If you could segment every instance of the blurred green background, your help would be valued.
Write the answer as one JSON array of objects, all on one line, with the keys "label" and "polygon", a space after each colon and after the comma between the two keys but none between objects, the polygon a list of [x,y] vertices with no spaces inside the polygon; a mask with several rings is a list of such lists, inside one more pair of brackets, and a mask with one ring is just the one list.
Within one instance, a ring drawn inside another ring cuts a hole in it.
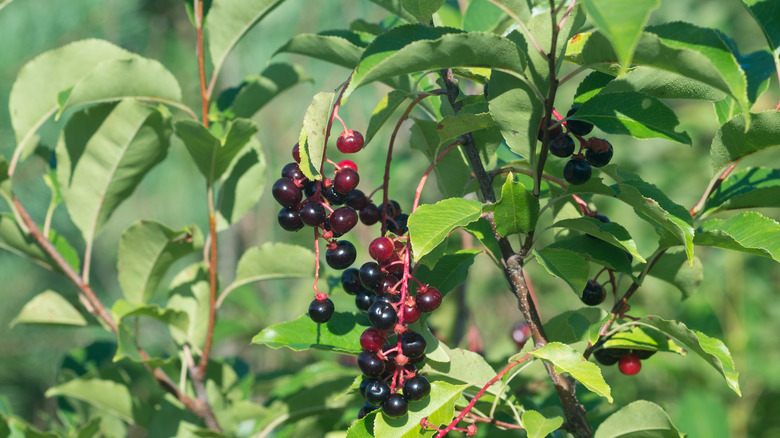
[{"label": "blurred green background", "polygon": [[[723,340],[730,349],[740,374],[743,397],[736,397],[717,373],[698,358],[657,354],[644,363],[643,372],[631,377],[620,374],[615,367],[602,368],[619,407],[639,398],[654,401],[666,408],[679,428],[692,437],[780,437],[780,376],[773,367],[780,362],[780,269],[770,260],[707,248],[697,250],[706,270],[699,292],[685,301],[672,286],[650,278],[632,301],[634,315],[653,314],[686,322],[688,326]],[[9,158],[15,146],[7,105],[10,89],[21,67],[41,52],[84,38],[102,38],[164,64],[180,81],[187,105],[199,109],[193,30],[180,0],[13,0],[0,9],[0,153]],[[17,415],[42,426],[58,405],[43,394],[55,382],[65,355],[97,341],[112,341],[102,330],[19,325],[12,328],[8,324],[30,298],[47,289],[57,290],[75,302],[75,290],[67,281],[4,249],[0,254],[0,294],[0,391]],[[255,116],[270,171],[257,208],[220,237],[220,274],[225,285],[233,278],[236,262],[245,248],[269,241],[285,241],[311,246],[310,233],[285,234],[276,224],[277,207],[268,191],[281,167],[291,160],[290,151],[297,138],[304,112],[315,92],[332,90],[347,78],[348,71],[317,60],[283,54],[272,59],[299,63],[313,79],[284,93]],[[337,356],[326,353],[296,353],[249,345],[250,338],[266,326],[300,316],[311,299],[310,281],[276,281],[239,289],[232,294],[219,313],[215,355],[240,358],[259,379],[253,393],[263,402],[273,382],[316,360],[336,360]],[[176,229],[193,222],[206,229],[205,187],[181,144],[174,143],[169,158],[151,172],[130,200],[117,211],[96,243],[92,280],[93,287],[108,304],[121,296],[116,277],[116,249],[120,232],[137,218],[156,219]],[[671,103],[694,142],[692,147],[656,140],[639,141],[623,136],[611,136],[616,162],[662,188],[677,203],[689,207],[695,203],[712,174],[708,148],[718,124],[711,103],[676,101]],[[487,359],[498,364],[515,351],[508,332],[521,316],[501,274],[486,257],[478,257],[464,290],[451,295],[430,322],[451,346],[467,346],[466,327],[479,334]],[[246,76],[261,71],[278,47],[295,34],[345,28],[356,18],[379,23],[387,13],[367,0],[288,0],[248,35],[229,59],[216,89],[235,86]],[[744,54],[763,45],[761,33],[736,0],[663,0],[651,19],[652,24],[680,19],[721,30],[735,39]],[[393,162],[390,196],[410,210],[415,186],[426,165],[419,152],[406,146],[410,133],[403,127]],[[543,319],[582,305],[567,286],[532,264],[528,270],[538,294]],[[49,199],[41,179],[44,162],[34,157],[21,165],[14,188],[35,219],[41,222]],[[625,206],[598,198],[596,208],[629,229],[645,256],[650,252],[656,235]],[[340,112],[349,127],[364,131],[373,108],[387,90],[380,85],[359,90]],[[388,130],[365,151],[352,158],[360,166],[361,189],[367,192],[380,185]],[[53,225],[82,251],[84,246],[63,205],[55,213]],[[772,78],[770,90],[754,107],[754,112],[772,108],[780,98],[776,76]],[[155,333],[164,328],[151,325],[143,332],[158,352],[172,347],[167,337]],[[747,159],[742,166],[778,164],[779,151],[769,151]],[[567,111],[577,80],[564,86],[558,97],[558,111]],[[377,230],[358,227],[349,240],[367,244]],[[422,197],[429,203],[441,198],[431,180]],[[447,1],[445,17],[456,20],[459,1]],[[334,297],[337,308],[349,308],[351,298],[340,293]],[[602,405],[593,415],[600,416],[615,408]],[[778,220],[780,213],[776,209],[761,212]],[[368,259],[365,249],[359,246],[358,261]],[[172,273],[195,260],[177,262]]]}]

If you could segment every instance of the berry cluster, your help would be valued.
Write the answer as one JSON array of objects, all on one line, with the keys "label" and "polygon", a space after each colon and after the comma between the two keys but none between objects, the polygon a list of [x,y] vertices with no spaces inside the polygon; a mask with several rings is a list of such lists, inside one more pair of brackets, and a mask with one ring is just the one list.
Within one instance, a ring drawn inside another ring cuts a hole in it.
[{"label": "berry cluster", "polygon": [[[549,151],[552,155],[562,158],[572,157],[564,166],[564,178],[571,184],[577,185],[583,184],[589,180],[592,174],[592,167],[602,167],[609,163],[613,155],[613,147],[607,140],[594,137],[586,139],[582,137],[588,135],[594,127],[592,123],[576,120],[567,120],[559,124],[560,120],[554,118],[551,123]],[[568,118],[577,112],[578,106],[574,106],[567,113]],[[575,155],[575,144],[572,134],[580,143],[580,148]],[[543,135],[543,131],[540,127],[538,138],[541,142]],[[567,133],[563,133],[563,127],[567,129]]]},{"label": "berry cluster", "polygon": [[655,353],[656,351],[618,348],[602,348],[594,352],[594,356],[599,363],[606,366],[611,366],[618,362],[618,367],[621,372],[626,375],[633,375],[638,373],[641,369],[641,360],[647,359]]}]

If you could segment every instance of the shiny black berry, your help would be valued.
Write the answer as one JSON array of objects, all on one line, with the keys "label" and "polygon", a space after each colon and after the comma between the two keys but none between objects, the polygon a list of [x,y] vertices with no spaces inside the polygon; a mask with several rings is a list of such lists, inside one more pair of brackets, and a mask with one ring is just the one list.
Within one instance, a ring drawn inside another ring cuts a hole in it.
[{"label": "shiny black berry", "polygon": [[394,393],[387,398],[382,406],[382,410],[384,414],[388,417],[393,418],[401,417],[407,414],[408,410],[408,403],[406,399],[399,393]]},{"label": "shiny black berry", "polygon": [[272,188],[272,194],[276,201],[283,206],[291,208],[296,207],[302,199],[302,191],[290,178],[279,178],[274,184]]},{"label": "shiny black berry", "polygon": [[416,304],[420,311],[425,312],[432,312],[438,308],[442,301],[442,296],[441,292],[437,289],[432,287],[428,287],[427,289],[420,293],[415,297]]},{"label": "shiny black berry", "polygon": [[599,304],[603,302],[605,298],[605,292],[602,286],[597,282],[593,280],[589,280],[585,287],[582,294],[581,299],[583,303],[590,306],[594,306]]},{"label": "shiny black berry", "polygon": [[342,272],[341,279],[341,283],[343,288],[348,294],[352,295],[356,295],[360,292],[364,290],[361,282],[359,276],[359,270],[355,268],[348,268]]},{"label": "shiny black berry", "polygon": [[365,288],[374,291],[380,291],[384,280],[384,274],[378,264],[374,262],[367,262],[360,267],[359,274],[360,280]]},{"label": "shiny black berry", "polygon": [[[594,127],[594,125],[590,123],[585,121],[575,120],[568,120],[567,125],[570,131],[574,134],[580,136],[586,135],[590,133]],[[579,107],[580,106],[573,106],[567,113],[567,118],[575,114]]]},{"label": "shiny black berry", "polygon": [[329,321],[334,312],[334,303],[328,298],[323,299],[325,300],[320,301],[315,299],[311,303],[309,307],[309,315],[311,319],[315,322],[320,323],[324,323]]},{"label": "shiny black berry", "polygon": [[298,211],[291,208],[285,207],[278,213],[278,222],[281,227],[285,230],[290,231],[297,231],[301,229],[304,225],[301,219],[300,215]]},{"label": "shiny black berry", "polygon": [[388,303],[377,299],[368,310],[368,318],[372,325],[374,327],[380,330],[387,330],[393,328],[397,321],[397,314],[394,308]]},{"label": "shiny black berry", "polygon": [[357,189],[355,189],[349,193],[347,199],[346,204],[351,207],[357,211],[361,210],[368,205],[368,200],[363,192]]},{"label": "shiny black berry", "polygon": [[403,387],[403,396],[409,401],[415,401],[420,400],[428,396],[431,390],[431,385],[425,376],[417,375],[410,378],[405,381]]},{"label": "shiny black berry", "polygon": [[609,349],[598,349],[593,354],[596,360],[603,365],[610,366],[616,363],[619,360],[610,353]]},{"label": "shiny black berry", "polygon": [[366,388],[364,397],[367,402],[373,405],[381,405],[388,397],[391,393],[390,388],[386,382],[382,380],[378,380],[372,379],[369,383]]},{"label": "shiny black berry", "polygon": [[370,403],[366,402],[363,406],[358,412],[358,419],[362,419],[363,418],[368,414],[378,409],[378,406],[371,405]]},{"label": "shiny black berry", "polygon": [[564,168],[564,179],[571,184],[576,185],[583,184],[590,179],[592,172],[591,166],[584,160],[580,158],[573,158],[567,162]]},{"label": "shiny black berry", "polygon": [[593,167],[602,167],[609,163],[613,156],[613,148],[611,144],[605,140],[601,139],[591,139],[590,144],[597,144],[604,150],[598,151],[594,148],[590,148],[586,150],[585,155],[586,162]]},{"label": "shiny black berry", "polygon": [[323,223],[326,218],[326,210],[319,202],[309,201],[302,205],[299,211],[300,217],[304,224],[311,226],[318,226]]},{"label": "shiny black berry", "polygon": [[364,313],[367,313],[369,309],[372,305],[375,299],[375,295],[372,291],[363,290],[358,292],[355,298],[355,303],[357,308]]},{"label": "shiny black berry", "polygon": [[650,357],[655,354],[656,351],[652,350],[642,350],[632,349],[629,353],[634,355],[640,359],[646,359]]},{"label": "shiny black berry", "polygon": [[556,137],[550,142],[549,149],[550,153],[558,157],[565,158],[570,156],[574,153],[575,145],[574,140],[567,134],[563,134]]},{"label": "shiny black berry", "polygon": [[323,189],[322,193],[330,205],[335,206],[342,205],[346,203],[347,199],[347,195],[342,194],[335,191],[334,187],[330,185],[330,187]]},{"label": "shiny black berry", "polygon": [[283,167],[281,174],[282,177],[288,178],[292,180],[305,180],[306,178],[300,168],[298,164],[293,162],[294,163],[289,163]]},{"label": "shiny black berry", "polygon": [[[385,370],[385,361],[380,358],[379,357],[376,352],[366,351],[362,351],[357,359],[358,365],[364,375],[374,378],[379,378]],[[367,393],[368,388],[366,388]]]},{"label": "shiny black berry", "polygon": [[329,216],[328,221],[331,229],[334,233],[343,235],[352,229],[357,224],[358,218],[358,214],[352,208],[345,206],[334,210]]},{"label": "shiny black berry", "polygon": [[351,242],[344,240],[338,240],[334,248],[328,248],[326,252],[326,261],[329,266],[334,269],[345,269],[352,265],[356,258],[356,250],[354,246]]},{"label": "shiny black berry", "polygon": [[421,356],[425,353],[426,345],[426,341],[421,334],[414,332],[407,332],[402,335],[401,344],[403,354],[410,358],[416,358]]},{"label": "shiny black berry", "polygon": [[360,221],[364,224],[368,226],[372,225],[378,222],[381,218],[381,212],[377,206],[372,203],[370,203],[360,210],[359,215]]},{"label": "shiny black berry", "polygon": [[388,218],[387,226],[389,231],[399,236],[405,234],[408,230],[407,224],[408,218],[407,214],[404,213],[399,215],[391,220]]}]

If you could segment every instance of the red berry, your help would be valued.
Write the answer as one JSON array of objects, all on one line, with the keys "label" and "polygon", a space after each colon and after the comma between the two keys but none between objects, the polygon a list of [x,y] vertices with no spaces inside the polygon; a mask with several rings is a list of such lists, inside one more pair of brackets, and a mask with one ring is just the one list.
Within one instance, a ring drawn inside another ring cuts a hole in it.
[{"label": "red berry", "polygon": [[394,245],[392,240],[387,237],[382,236],[375,239],[370,243],[369,248],[369,254],[374,260],[379,261],[383,261],[389,259],[393,255],[394,249]]},{"label": "red berry", "polygon": [[639,358],[632,354],[619,358],[618,365],[619,369],[623,374],[628,375],[633,375],[638,373],[641,369],[641,362]]},{"label": "red berry", "polygon": [[429,287],[420,293],[416,297],[416,303],[418,308],[423,312],[432,312],[438,308],[442,301],[442,296],[439,290],[433,287]]},{"label": "red berry", "polygon": [[415,322],[419,320],[421,313],[419,309],[416,305],[410,306],[405,304],[402,308],[404,323],[410,324]]},{"label": "red berry", "polygon": [[358,172],[348,167],[346,167],[337,172],[333,180],[333,187],[336,192],[343,195],[347,195],[356,188],[359,182],[359,177]]},{"label": "red berry", "polygon": [[292,155],[295,161],[295,162],[300,163],[301,161],[299,145],[299,143],[296,143],[292,151]]},{"label": "red berry", "polygon": [[336,165],[340,168],[344,168],[345,167],[350,168],[356,171],[358,171],[358,166],[353,161],[349,160],[344,160],[340,162]]},{"label": "red berry", "polygon": [[518,322],[514,327],[511,334],[513,342],[514,341],[519,349],[522,349],[525,344],[530,336],[530,329],[527,323],[522,322]]},{"label": "red berry", "polygon": [[341,153],[353,153],[357,152],[362,149],[364,144],[364,140],[362,134],[358,131],[348,129],[339,136],[337,140],[337,147]]},{"label": "red berry", "polygon": [[379,351],[384,345],[386,340],[380,331],[372,327],[365,330],[362,334],[360,338],[360,343],[363,350],[368,351]]}]

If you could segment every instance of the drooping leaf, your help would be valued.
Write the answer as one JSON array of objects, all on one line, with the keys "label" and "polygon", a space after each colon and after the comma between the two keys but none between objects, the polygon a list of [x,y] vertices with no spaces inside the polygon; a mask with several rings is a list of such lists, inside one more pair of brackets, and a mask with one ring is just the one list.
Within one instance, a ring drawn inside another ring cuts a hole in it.
[{"label": "drooping leaf", "polygon": [[315,95],[305,114],[301,131],[299,136],[300,154],[301,158],[300,167],[303,172],[308,178],[313,180],[322,178],[320,170],[322,164],[325,145],[325,136],[331,108],[335,95],[333,92],[321,92]]},{"label": "drooping leaf", "polygon": [[[698,257],[694,256],[692,267],[688,262],[684,251],[675,251],[675,249],[670,249],[656,261],[655,265],[649,270],[649,275],[665,281],[673,285],[679,289],[683,295],[683,298],[687,298],[694,294],[703,280],[703,267],[701,261]],[[637,269],[642,270],[645,265],[637,265]]]},{"label": "drooping leaf", "polygon": [[[228,288],[232,289],[252,282],[275,279],[296,278],[314,278],[314,255],[312,251],[304,247],[283,243],[268,242],[260,246],[252,247],[245,251],[238,263],[235,280]],[[311,261],[311,263],[301,263],[301,261]]]},{"label": "drooping leaf", "polygon": [[189,318],[186,313],[169,308],[162,308],[156,305],[151,305],[139,303],[132,303],[119,298],[114,304],[111,309],[112,313],[119,322],[127,318],[139,316],[149,317],[157,320],[167,325],[172,326],[184,331],[187,330],[189,323]]},{"label": "drooping leaf", "polygon": [[[22,67],[10,92],[9,103],[10,114],[21,159],[28,157],[37,143],[35,133],[56,111],[59,106],[57,100],[59,93],[72,87],[81,79],[88,74],[100,63],[112,60],[131,58],[133,54],[104,40],[89,39],[74,42],[39,55]],[[57,72],[54,76],[51,72]]]},{"label": "drooping leaf", "polygon": [[534,229],[539,215],[539,203],[538,198],[534,197],[525,187],[521,182],[514,181],[514,175],[510,172],[502,188],[501,197],[495,204],[489,204],[484,207],[483,211],[492,211],[496,229],[499,234],[504,237],[515,234],[523,234],[528,233]]},{"label": "drooping leaf", "polygon": [[398,108],[406,99],[406,94],[397,90],[392,90],[377,104],[369,120],[368,126],[366,130],[365,137],[364,148],[373,139],[379,130],[391,117]]},{"label": "drooping leaf", "polygon": [[377,37],[365,50],[345,94],[345,98],[360,86],[373,82],[409,73],[455,67],[482,67],[497,68],[522,73],[525,66],[525,56],[512,41],[497,35],[479,32],[464,33],[456,29],[441,27],[431,27],[419,25],[406,25],[394,28],[384,34]]},{"label": "drooping leaf", "polygon": [[713,166],[716,171],[725,167],[731,162],[769,147],[780,145],[780,111],[772,110],[752,115],[749,129],[745,131],[746,125],[745,118],[741,115],[735,117],[723,125],[717,132],[712,142],[710,150]]},{"label": "drooping leaf", "polygon": [[632,275],[632,268],[628,255],[625,251],[618,248],[601,240],[593,239],[583,235],[578,235],[561,239],[544,249],[561,249],[574,252],[583,256],[587,261],[599,264],[613,270],[627,274]]},{"label": "drooping leaf", "polygon": [[780,53],[780,6],[775,0],[742,0],[742,4],[750,13],[759,24],[767,40],[769,47],[774,53],[776,58]]},{"label": "drooping leaf", "polygon": [[211,183],[217,181],[227,170],[233,160],[244,148],[257,130],[256,124],[248,119],[236,119],[230,122],[224,138],[220,139],[199,122],[188,120],[181,120],[174,124],[176,135],[183,141],[188,152],[195,162],[202,175]]},{"label": "drooping leaf", "polygon": [[526,430],[528,438],[544,438],[554,431],[561,427],[563,423],[563,417],[558,416],[548,419],[536,411],[532,410],[527,410],[523,412],[521,419],[523,426]]},{"label": "drooping leaf", "polygon": [[440,9],[445,2],[445,0],[401,0],[401,3],[404,9],[414,16],[418,21],[424,24],[428,24],[430,21],[433,14]]},{"label": "drooping leaf", "polygon": [[278,324],[265,328],[252,339],[252,343],[266,345],[275,349],[286,347],[296,351],[306,350],[312,348],[357,355],[362,351],[359,340],[361,333],[371,325],[365,315],[342,312],[335,312],[327,323],[320,324],[316,323],[307,315],[303,315],[295,320]]},{"label": "drooping leaf", "polygon": [[721,32],[719,35],[729,48],[744,72],[747,80],[747,89],[748,99],[751,104],[755,103],[761,94],[767,90],[769,86],[770,78],[776,74],[776,67],[775,60],[771,51],[767,49],[763,49],[744,55],[740,52],[736,42],[731,38]]},{"label": "drooping leaf", "polygon": [[595,434],[595,438],[681,438],[685,436],[674,426],[669,416],[660,406],[645,400],[638,400],[622,408],[608,417],[599,427]]},{"label": "drooping leaf", "polygon": [[413,23],[417,21],[415,17],[406,10],[402,5],[402,0],[369,0],[373,3],[377,4],[398,17],[410,23]]},{"label": "drooping leaf", "polygon": [[[60,272],[59,267],[28,233],[25,233],[19,226],[13,214],[9,213],[0,213],[0,247],[24,256],[28,257],[46,268]],[[80,269],[80,262],[79,255],[66,239],[51,229],[49,232],[49,239],[53,244],[57,250],[77,273]]]},{"label": "drooping leaf", "polygon": [[240,118],[250,118],[274,98],[284,91],[299,83],[312,81],[311,77],[305,74],[304,70],[299,66],[283,63],[274,63],[267,66],[260,74],[247,77],[229,107],[233,115]]},{"label": "drooping leaf", "polygon": [[230,0],[213,0],[206,22],[206,29],[208,37],[208,44],[215,74],[219,73],[228,55],[238,42],[250,29],[281,4],[285,0],[252,0],[237,2]]},{"label": "drooping leaf", "polygon": [[603,90],[609,83],[615,79],[615,76],[598,71],[593,71],[584,78],[578,85],[573,101],[575,105],[584,103],[585,102]]},{"label": "drooping leaf", "polygon": [[637,324],[655,328],[665,335],[672,338],[689,352],[694,352],[724,376],[729,387],[741,396],[738,380],[738,374],[734,367],[733,359],[724,343],[717,339],[700,332],[688,329],[686,325],[680,322],[668,320],[655,316],[647,316],[638,321]]},{"label": "drooping leaf", "polygon": [[[450,359],[447,363],[437,362],[428,362],[421,368],[420,372],[432,379],[445,381],[454,385],[466,385],[478,388],[482,387],[495,377],[496,373],[492,366],[480,355],[471,351],[458,348],[449,350]],[[487,389],[491,394],[497,394],[501,385],[494,385]]]},{"label": "drooping leaf", "polygon": [[177,80],[163,65],[156,61],[138,56],[134,56],[129,58],[108,60],[99,64],[91,71],[77,82],[68,92],[66,100],[60,104],[58,116],[68,109],[87,104],[118,100],[130,97],[177,102],[181,101],[181,91]]},{"label": "drooping leaf", "polygon": [[674,129],[680,124],[673,111],[665,104],[659,100],[644,93],[632,92],[613,92],[606,94],[598,94],[582,104],[574,115],[570,119],[584,120],[592,123],[605,132],[613,134],[627,134],[639,139],[654,138],[662,138],[686,144],[691,144],[691,138],[684,132],[679,132]]},{"label": "drooping leaf", "polygon": [[564,219],[556,222],[550,227],[560,227],[577,230],[616,246],[625,250],[629,253],[637,260],[641,262],[646,260],[638,253],[636,244],[626,229],[622,226],[614,222],[604,223],[594,218],[588,217],[579,217],[581,218]]},{"label": "drooping leaf", "polygon": [[529,86],[521,80],[509,74],[498,71],[494,71],[491,75],[488,92],[489,105],[491,116],[499,127],[502,135],[511,151],[525,158],[530,158],[532,148],[535,148],[539,128],[541,120],[542,104]]},{"label": "drooping leaf", "polygon": [[692,99],[716,102],[727,97],[724,93],[706,84],[671,72],[640,66],[633,69],[603,87],[601,93],[626,92],[640,92],[661,99]]},{"label": "drooping leaf", "polygon": [[467,280],[468,270],[481,250],[469,249],[471,250],[463,250],[450,254],[446,254],[439,259],[434,268],[423,265],[418,266],[414,274],[417,279],[424,284],[428,284],[440,290],[443,295],[462,284]]},{"label": "drooping leaf", "polygon": [[755,211],[748,211],[736,215],[728,219],[711,219],[704,222],[699,228],[694,239],[695,244],[734,250],[769,258],[780,262],[780,224],[776,221],[766,217]]},{"label": "drooping leaf", "polygon": [[780,170],[760,167],[753,167],[733,174],[726,178],[721,185],[716,188],[706,202],[703,210],[705,214],[723,210],[747,208],[780,207]]},{"label": "drooping leaf", "polygon": [[601,323],[608,314],[603,309],[596,307],[584,307],[576,310],[564,312],[552,317],[544,325],[544,329],[549,341],[554,341],[569,344],[581,341],[589,338],[592,333],[597,333],[601,325]]},{"label": "drooping leaf", "polygon": [[242,154],[238,154],[224,174],[224,179],[220,187],[218,198],[218,207],[217,226],[219,232],[240,219],[255,206],[264,190],[267,172],[265,157],[261,149],[260,142],[253,136],[249,141],[247,146]]},{"label": "drooping leaf", "polygon": [[544,346],[529,353],[534,356],[554,365],[557,372],[565,372],[569,374],[591,391],[607,399],[610,403],[613,401],[610,388],[602,377],[600,368],[593,363],[585,360],[580,353],[568,345],[556,342],[551,342]]},{"label": "drooping leaf", "polygon": [[58,176],[61,192],[71,218],[89,244],[119,205],[128,198],[151,168],[164,159],[169,146],[170,122],[158,111],[130,100],[124,100],[117,104],[102,104],[74,114],[70,119],[57,146]]},{"label": "drooping leaf", "polygon": [[622,331],[608,338],[603,344],[603,348],[619,349],[630,349],[648,351],[660,351],[673,352],[685,356],[687,352],[671,339],[667,338],[664,334],[650,328],[641,326],[633,326],[628,330]]},{"label": "drooping leaf", "polygon": [[420,205],[417,210],[410,215],[408,220],[409,234],[416,259],[429,252],[441,242],[455,229],[466,226],[480,217],[482,210],[482,204],[477,201],[460,198],[449,198],[434,204]]},{"label": "drooping leaf", "polygon": [[52,397],[61,396],[74,398],[109,412],[132,424],[135,423],[136,411],[144,409],[143,405],[137,398],[132,395],[128,386],[110,380],[92,379],[75,379],[50,388],[46,392],[46,397]]},{"label": "drooping leaf", "polygon": [[133,303],[146,303],[152,296],[163,277],[173,263],[185,256],[200,250],[203,244],[203,235],[196,226],[189,226],[177,231],[158,222],[141,220],[134,223],[123,232],[120,239],[117,260],[118,280],[122,288],[125,299]]},{"label": "drooping leaf", "polygon": [[[443,156],[434,167],[434,172],[436,176],[437,187],[444,197],[458,197],[463,195],[472,172],[460,148],[456,148]],[[414,119],[414,125],[412,125],[410,141],[412,148],[419,150],[432,162],[440,152],[439,144],[440,140],[436,130],[437,125],[435,121],[419,119]]]},{"label": "drooping leaf", "polygon": [[278,49],[276,53],[292,53],[309,56],[351,69],[357,66],[364,49],[369,44],[361,38],[361,34],[353,32],[336,32],[330,31],[317,34],[298,34],[291,38],[285,45]]},{"label": "drooping leaf", "polygon": [[448,424],[454,416],[454,406],[466,386],[456,386],[443,382],[431,382],[431,394],[422,400],[410,402],[407,415],[396,418],[388,418],[383,415],[377,415],[374,424],[374,431],[376,436],[385,437],[410,438],[419,437],[420,421],[426,416],[431,424]]},{"label": "drooping leaf", "polygon": [[25,304],[18,315],[10,322],[11,327],[19,323],[34,324],[57,324],[77,326],[86,326],[87,322],[80,312],[75,308],[61,295],[51,290],[47,290],[37,295]]},{"label": "drooping leaf", "polygon": [[584,6],[589,17],[604,34],[611,43],[616,53],[619,64],[624,70],[630,66],[632,56],[651,11],[659,6],[659,0],[641,0],[628,3],[621,0],[584,0]]},{"label": "drooping leaf", "polygon": [[589,274],[590,266],[587,260],[581,255],[569,250],[557,248],[548,248],[533,251],[540,265],[551,274],[565,281],[577,296],[581,295],[589,278]]}]

